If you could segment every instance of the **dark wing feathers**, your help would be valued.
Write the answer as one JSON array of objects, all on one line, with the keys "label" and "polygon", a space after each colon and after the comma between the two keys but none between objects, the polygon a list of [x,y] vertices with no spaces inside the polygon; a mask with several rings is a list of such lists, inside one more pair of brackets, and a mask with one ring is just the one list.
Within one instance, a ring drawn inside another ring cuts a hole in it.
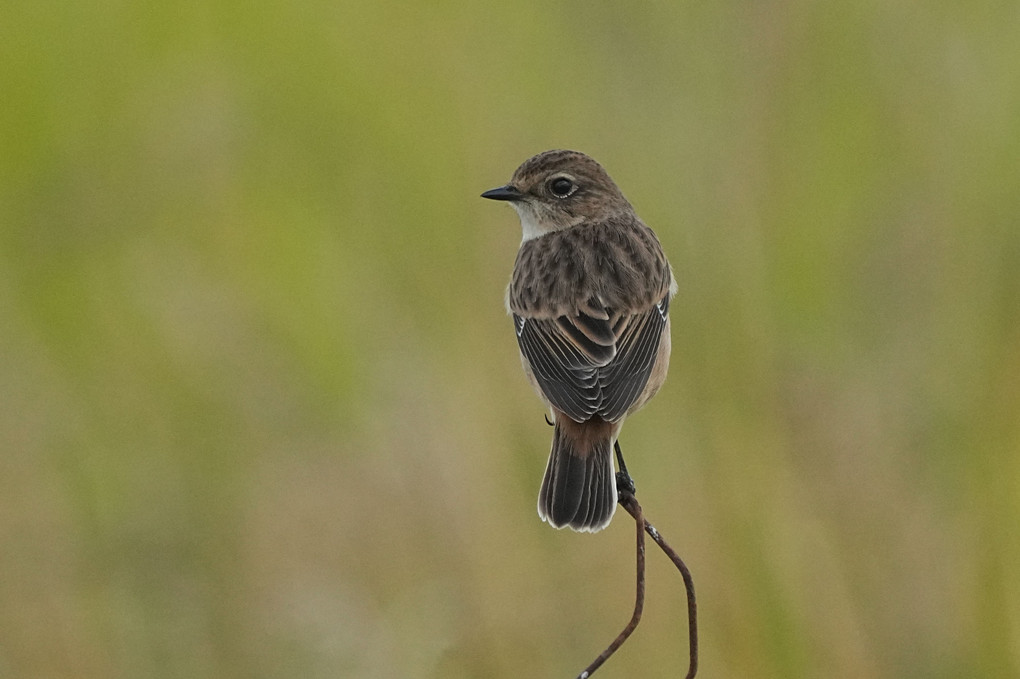
[{"label": "dark wing feathers", "polygon": [[596,413],[600,393],[596,364],[587,356],[565,335],[560,331],[558,325],[552,320],[526,319],[518,338],[521,351],[528,360],[535,377],[549,401],[575,421],[585,421]]},{"label": "dark wing feathers", "polygon": [[595,365],[603,365],[612,359],[616,352],[615,345],[616,339],[608,320],[594,318],[583,313],[573,317],[561,316],[555,320],[556,329],[568,338],[575,348],[579,350]]},{"label": "dark wing feathers", "polygon": [[605,399],[600,410],[601,417],[609,421],[615,421],[624,416],[642,392],[653,368],[666,319],[657,304],[643,314],[633,317],[620,337],[617,349],[619,359],[610,363],[600,373]]},{"label": "dark wing feathers", "polygon": [[614,315],[589,303],[587,308],[574,316],[562,316],[555,319],[526,319],[514,314],[520,349],[530,365],[535,379],[552,405],[575,421],[582,422],[596,415],[607,421],[616,421],[623,417],[644,389],[654,364],[668,312],[668,293],[659,303],[642,313],[629,316]]}]

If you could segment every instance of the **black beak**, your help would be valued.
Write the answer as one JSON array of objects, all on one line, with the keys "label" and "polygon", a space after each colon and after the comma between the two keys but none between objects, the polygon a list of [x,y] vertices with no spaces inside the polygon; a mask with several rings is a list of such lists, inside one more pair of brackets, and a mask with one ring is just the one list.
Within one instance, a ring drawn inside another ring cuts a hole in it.
[{"label": "black beak", "polygon": [[510,184],[489,190],[481,194],[481,197],[494,200],[513,201],[520,200],[522,196],[521,192]]}]

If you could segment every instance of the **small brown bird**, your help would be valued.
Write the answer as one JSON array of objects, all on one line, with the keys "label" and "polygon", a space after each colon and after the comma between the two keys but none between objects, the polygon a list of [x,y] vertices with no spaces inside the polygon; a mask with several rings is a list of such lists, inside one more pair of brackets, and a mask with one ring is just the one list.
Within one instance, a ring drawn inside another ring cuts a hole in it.
[{"label": "small brown bird", "polygon": [[519,215],[524,235],[506,296],[506,305],[513,318],[524,369],[535,390],[550,408],[555,431],[538,503],[539,516],[555,527],[594,532],[610,524],[617,502],[617,485],[612,453],[625,418],[643,406],[663,386],[670,357],[669,303],[677,289],[672,270],[654,233],[639,218],[612,179],[594,159],[577,151],[551,150],[524,161],[506,185],[481,194],[485,198],[508,201]]}]

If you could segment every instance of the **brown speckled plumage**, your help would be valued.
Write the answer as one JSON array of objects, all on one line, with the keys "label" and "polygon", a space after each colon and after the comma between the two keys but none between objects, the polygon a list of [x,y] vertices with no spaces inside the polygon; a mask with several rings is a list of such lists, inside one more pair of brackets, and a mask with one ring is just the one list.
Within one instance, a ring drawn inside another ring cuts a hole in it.
[{"label": "brown speckled plumage", "polygon": [[644,311],[664,297],[672,281],[669,266],[654,233],[634,215],[625,215],[606,222],[586,223],[523,242],[518,253],[509,289],[508,304],[513,312],[525,317],[553,317],[577,312],[579,305],[597,297],[611,310]]}]

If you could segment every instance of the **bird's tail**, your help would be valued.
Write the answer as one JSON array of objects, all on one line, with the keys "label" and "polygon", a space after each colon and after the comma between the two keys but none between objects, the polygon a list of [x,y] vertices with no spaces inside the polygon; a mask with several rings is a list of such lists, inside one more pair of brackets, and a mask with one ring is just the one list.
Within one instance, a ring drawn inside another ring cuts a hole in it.
[{"label": "bird's tail", "polygon": [[553,442],[538,501],[538,511],[541,518],[556,528],[569,527],[576,531],[595,532],[605,528],[612,519],[617,503],[617,487],[612,452],[619,425],[596,418],[583,423],[575,422],[565,415],[557,413]]}]

